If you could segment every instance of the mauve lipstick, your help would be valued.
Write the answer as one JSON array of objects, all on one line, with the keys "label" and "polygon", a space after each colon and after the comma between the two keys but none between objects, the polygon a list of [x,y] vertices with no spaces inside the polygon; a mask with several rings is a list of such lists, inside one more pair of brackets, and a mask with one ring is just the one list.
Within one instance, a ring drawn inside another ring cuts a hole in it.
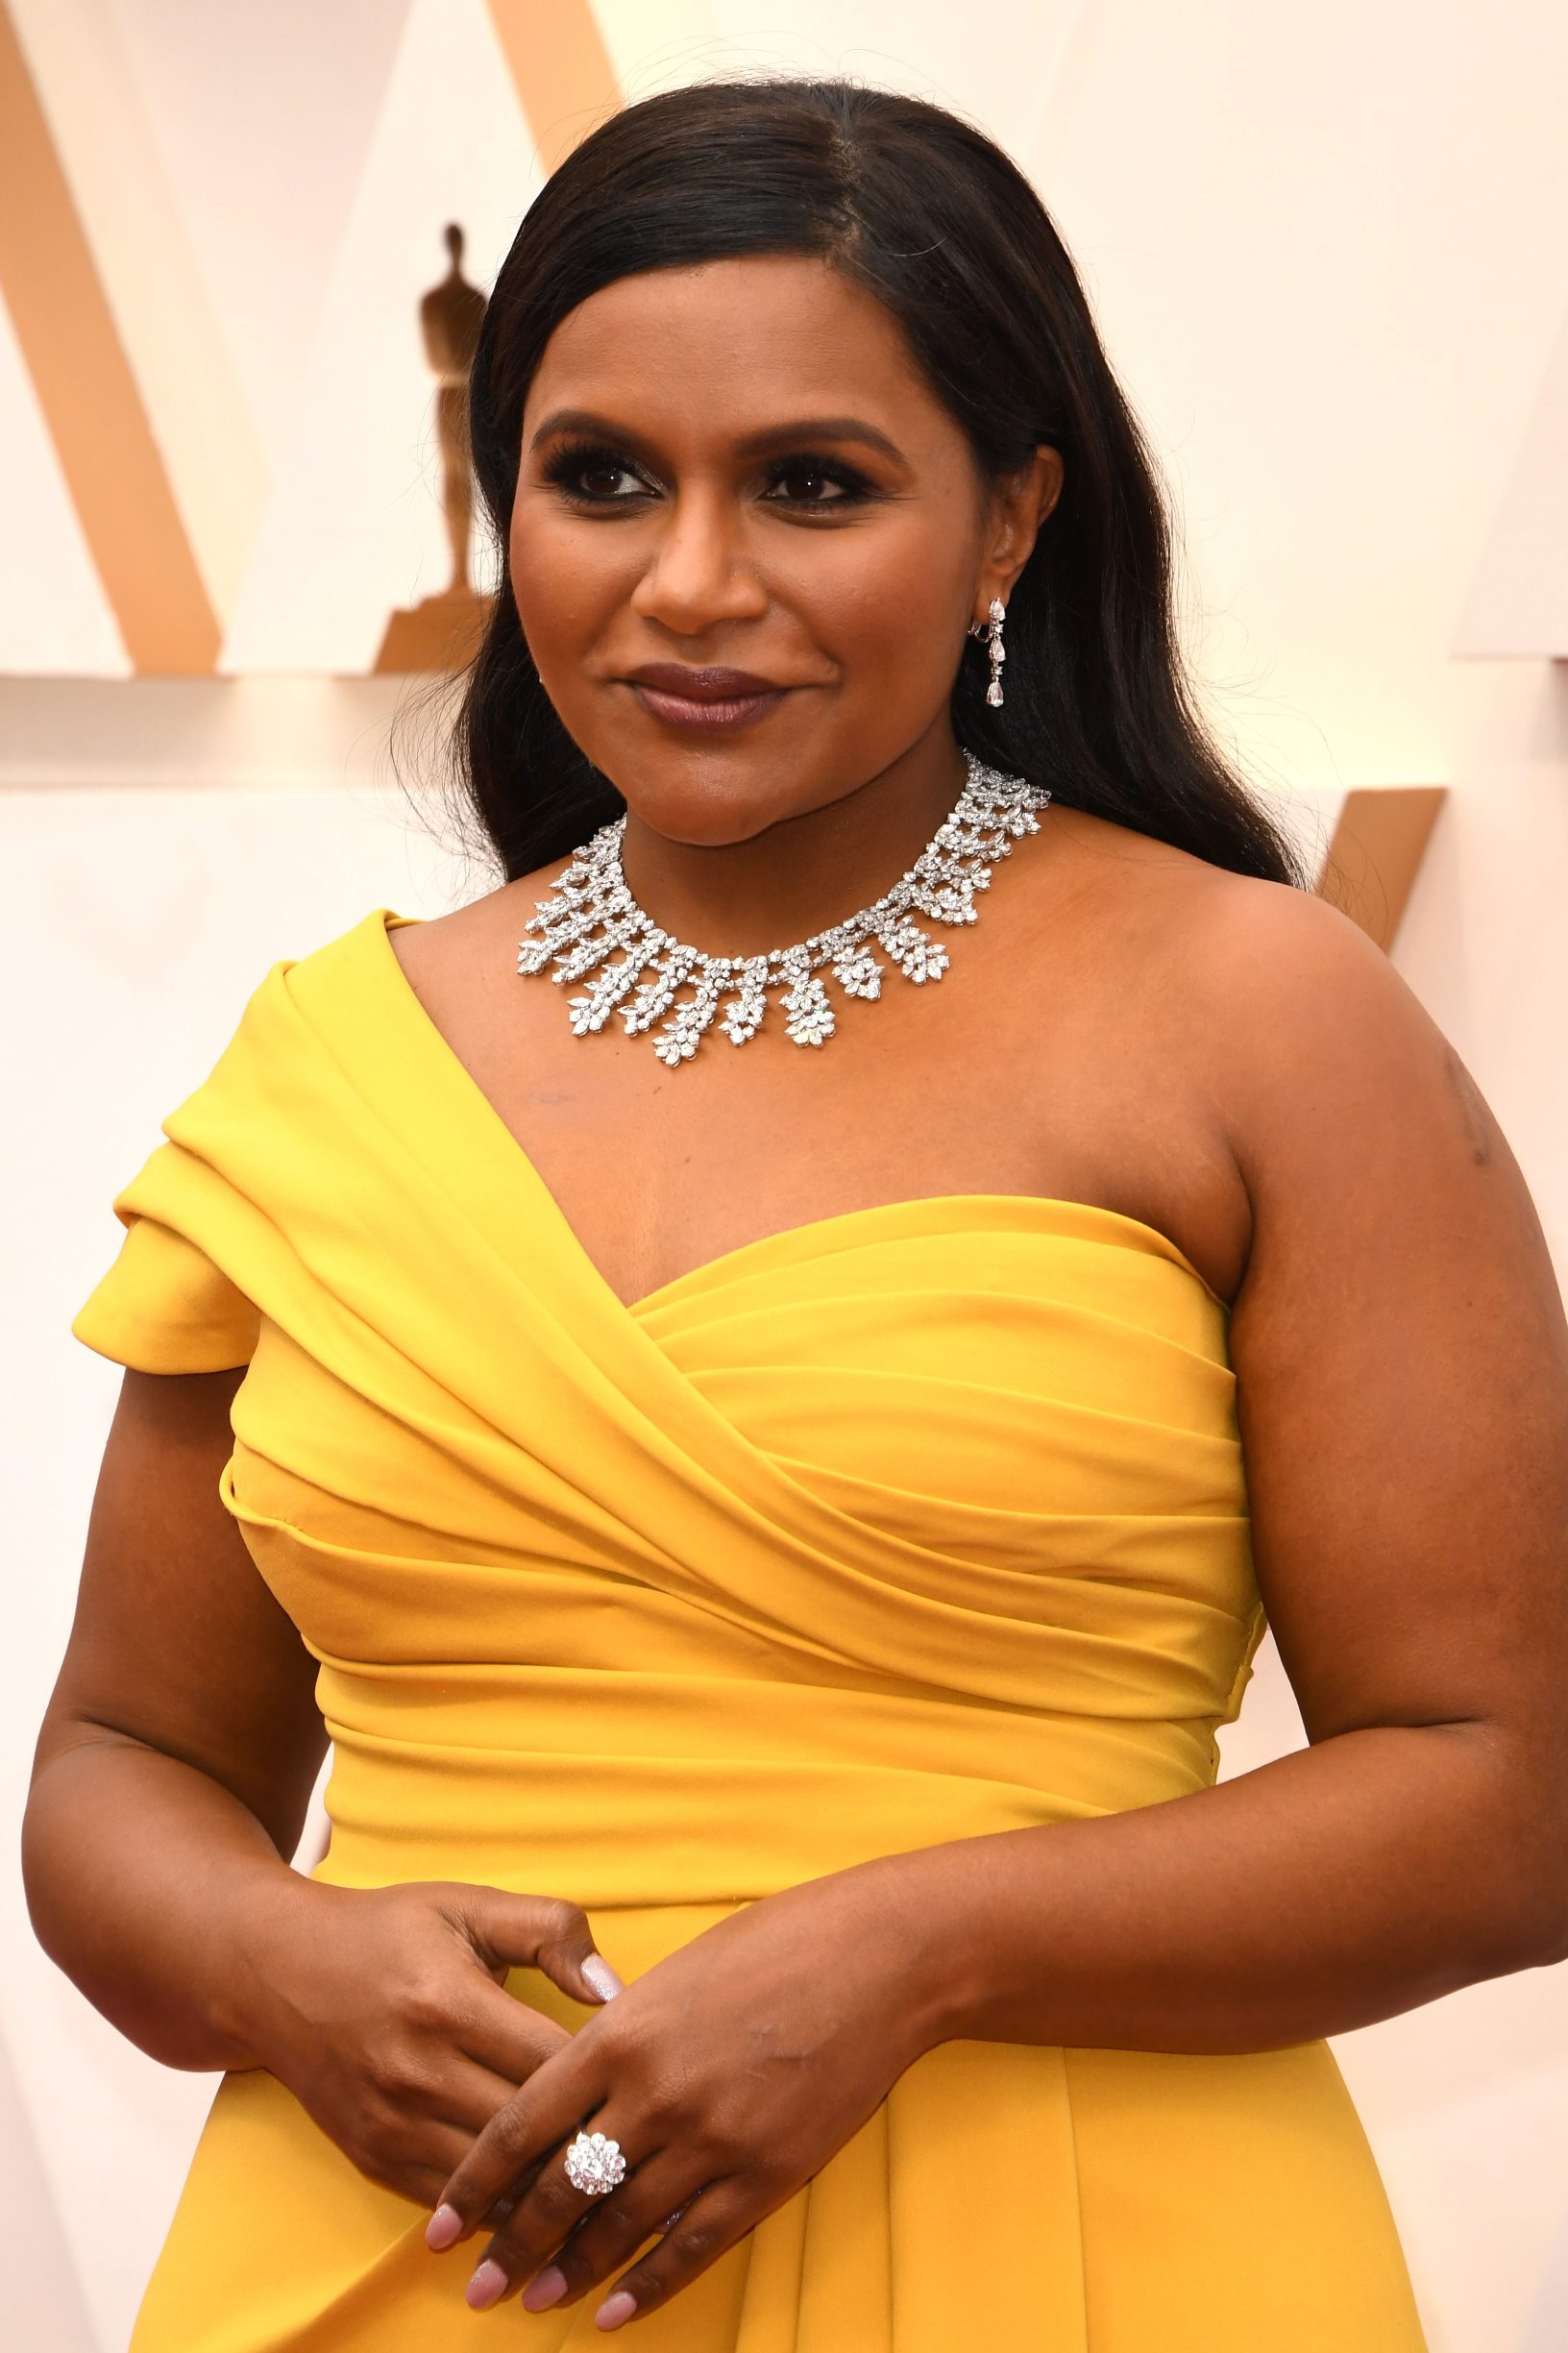
[{"label": "mauve lipstick", "polygon": [[698,667],[668,663],[644,665],[627,681],[649,714],[672,725],[704,732],[731,730],[750,724],[780,702],[789,689],[747,672],[725,667]]}]

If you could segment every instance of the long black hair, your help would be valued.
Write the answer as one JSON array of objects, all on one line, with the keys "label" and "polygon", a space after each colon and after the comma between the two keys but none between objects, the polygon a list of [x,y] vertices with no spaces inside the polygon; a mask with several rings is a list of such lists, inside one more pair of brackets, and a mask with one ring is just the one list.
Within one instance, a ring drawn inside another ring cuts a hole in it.
[{"label": "long black hair", "polygon": [[582,142],[548,182],[523,221],[491,294],[470,382],[470,432],[477,477],[499,558],[499,593],[485,637],[464,681],[451,743],[462,796],[508,880],[568,854],[625,804],[570,737],[545,693],[519,625],[506,556],[526,396],[550,336],[569,311],[625,276],[752,254],[820,256],[885,305],[990,479],[1021,466],[1041,442],[1064,457],[1065,486],[1008,602],[1006,704],[988,707],[984,649],[967,641],[951,700],[957,741],[995,767],[1049,787],[1057,799],[1239,872],[1300,886],[1304,876],[1293,842],[1225,763],[1196,711],[1175,634],[1169,526],[1155,465],[1100,345],[1078,276],[1039,197],[1005,155],[973,126],[926,102],[845,82],[778,79],[699,84],[656,95],[613,115]]}]

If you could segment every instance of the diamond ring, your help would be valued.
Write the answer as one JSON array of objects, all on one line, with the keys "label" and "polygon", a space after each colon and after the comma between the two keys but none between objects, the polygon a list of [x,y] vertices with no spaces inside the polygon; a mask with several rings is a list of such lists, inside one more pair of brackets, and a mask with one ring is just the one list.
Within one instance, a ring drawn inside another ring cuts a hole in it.
[{"label": "diamond ring", "polygon": [[607,2194],[621,2183],[626,2173],[626,2164],[618,2143],[600,2132],[580,2131],[565,2152],[565,2170],[574,2187],[588,2196]]}]

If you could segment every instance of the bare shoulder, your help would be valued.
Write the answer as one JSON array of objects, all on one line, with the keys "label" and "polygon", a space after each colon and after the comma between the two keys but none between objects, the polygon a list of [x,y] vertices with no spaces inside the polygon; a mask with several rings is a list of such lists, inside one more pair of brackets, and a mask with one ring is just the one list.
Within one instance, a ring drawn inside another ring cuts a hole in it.
[{"label": "bare shoulder", "polygon": [[1458,1229],[1472,1219],[1528,1209],[1522,1176],[1497,1119],[1456,1048],[1382,949],[1343,914],[1314,895],[1227,873],[1203,894],[1202,945],[1193,967],[1207,1025],[1222,1049],[1228,1131],[1259,1217],[1294,1211],[1311,1217],[1336,1202],[1341,1231],[1353,1224],[1358,1206],[1368,1216],[1412,1211],[1416,1198]]},{"label": "bare shoulder", "polygon": [[1369,1411],[1374,1381],[1393,1383],[1409,1398],[1446,1376],[1445,1415],[1488,1384],[1493,1404],[1520,1416],[1565,1412],[1568,1341],[1558,1283],[1529,1185],[1495,1114],[1458,1050],[1382,950],[1338,910],[1310,894],[1230,874],[1197,884],[1163,868],[1171,939],[1188,939],[1194,1034],[1202,1035],[1225,1133],[1251,1204],[1252,1238],[1231,1328],[1234,1361],[1250,1378],[1255,1403],[1271,1386],[1300,1401],[1309,1379],[1338,1362],[1341,1406]]},{"label": "bare shoulder", "polygon": [[1102,870],[1142,963],[1144,986],[1178,991],[1183,1023],[1196,1049],[1195,1071],[1212,1094],[1255,1201],[1282,1196],[1338,1156],[1370,1178],[1375,1155],[1437,1175],[1445,1168],[1499,1169],[1512,1163],[1506,1140],[1461,1057],[1382,950],[1339,910],[1309,892],[1219,869],[1178,849],[1079,818],[1074,855],[1087,878]]},{"label": "bare shoulder", "polygon": [[1562,1838],[1563,1676],[1568,1669],[1568,1326],[1550,1252],[1523,1173],[1494,1113],[1455,1046],[1381,950],[1339,911],[1308,894],[1231,875],[1197,878],[1151,862],[1142,869],[1166,948],[1185,947],[1189,1025],[1251,1209],[1251,1241],[1228,1326],[1259,1588],[1311,1740],[1372,1727],[1494,1722],[1537,1740],[1555,1777],[1549,1837]]},{"label": "bare shoulder", "polygon": [[1180,1086],[1171,1098],[1223,1148],[1238,1178],[1250,1218],[1239,1304],[1267,1278],[1275,1300],[1293,1287],[1322,1306],[1344,1285],[1437,1283],[1455,1268],[1493,1267],[1500,1284],[1525,1287],[1552,1311],[1556,1292],[1543,1236],[1522,1174],[1497,1119],[1462,1058],[1383,951],[1335,906],[1299,889],[1221,870],[1180,850],[1073,812],[1065,830],[1067,894],[1088,912],[1087,934],[1119,964],[1119,984]]},{"label": "bare shoulder", "polygon": [[551,870],[499,885],[447,914],[392,928],[389,938],[394,953],[418,995],[429,997],[486,979],[498,970],[507,973],[525,924],[544,892]]}]

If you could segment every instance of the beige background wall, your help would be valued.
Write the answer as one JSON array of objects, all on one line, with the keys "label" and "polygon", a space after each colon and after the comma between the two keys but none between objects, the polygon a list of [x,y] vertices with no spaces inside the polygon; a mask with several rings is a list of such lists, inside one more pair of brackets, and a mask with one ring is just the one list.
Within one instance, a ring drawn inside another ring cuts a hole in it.
[{"label": "beige background wall", "polygon": [[[158,1117],[203,1074],[259,973],[384,902],[421,913],[477,886],[409,825],[380,751],[397,687],[361,678],[389,613],[444,579],[429,395],[411,306],[442,267],[441,223],[466,223],[473,276],[487,281],[534,185],[533,142],[495,12],[476,0],[276,0],[262,12],[174,0],[12,0],[16,24],[222,631],[217,679],[135,681],[15,331],[0,310],[0,1031],[11,1111],[0,1399],[21,1469],[0,1726],[0,1788],[14,1822],[35,1722],[64,1638],[92,1476],[115,1381],[64,1329],[115,1242],[108,1201],[155,1140]],[[1122,0],[958,11],[922,0],[767,9],[679,0],[599,0],[597,25],[631,93],[735,63],[851,71],[915,87],[977,114],[1032,171],[1087,279],[1109,347],[1165,462],[1186,532],[1189,638],[1221,725],[1252,775],[1321,841],[1348,786],[1444,782],[1451,787],[1394,958],[1459,1049],[1509,1134],[1567,1274],[1568,689],[1557,540],[1507,536],[1548,507],[1544,476],[1567,442],[1568,17],[1543,0],[1494,14],[1438,0],[1330,0],[1318,11]],[[1477,1989],[1340,2046],[1403,2226],[1435,2353],[1559,2353],[1568,2336],[1568,1985],[1556,1971]],[[0,2202],[18,2224],[0,2262],[0,2340],[38,2353],[115,2353],[167,2216],[210,2087],[163,2074],[116,2039],[35,1951],[11,1877],[0,1891]],[[1301,1736],[1267,1654],[1227,1754],[1235,1771]]]}]

